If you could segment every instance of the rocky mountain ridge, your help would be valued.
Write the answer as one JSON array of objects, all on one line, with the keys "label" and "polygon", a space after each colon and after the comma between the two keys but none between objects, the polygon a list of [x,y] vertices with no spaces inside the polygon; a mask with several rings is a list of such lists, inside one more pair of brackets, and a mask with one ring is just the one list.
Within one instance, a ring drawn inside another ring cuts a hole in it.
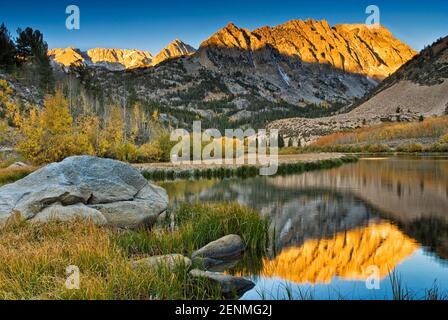
[{"label": "rocky mountain ridge", "polygon": [[[256,55],[260,52],[261,56],[258,60],[269,57],[269,51],[274,50],[280,55],[306,63],[325,65],[347,72],[365,75],[371,78],[382,80],[397,70],[403,64],[411,59],[416,53],[413,49],[398,40],[384,27],[375,25],[353,24],[341,24],[331,27],[326,20],[318,21],[309,19],[305,21],[292,20],[274,27],[267,26],[251,31],[238,27],[231,23],[213,35],[201,44],[199,51],[208,51],[209,58],[214,65],[219,66],[210,55],[214,51],[218,54],[228,49],[227,55],[237,58],[241,58],[239,65],[246,64],[251,67],[256,67],[258,63]],[[246,51],[245,55],[237,51]]]},{"label": "rocky mountain ridge", "polygon": [[[344,106],[352,105],[377,86],[381,80],[415,55],[413,50],[398,40],[384,27],[377,28],[358,24],[329,26],[328,22],[309,19],[305,21],[295,20],[273,27],[263,27],[252,31],[229,24],[204,41],[196,52],[192,53],[192,48],[177,40],[153,58],[149,53],[135,52],[131,55],[115,54],[104,53],[97,59],[86,58],[78,49],[62,49],[52,55],[56,67],[63,65],[62,71],[67,72],[67,66],[87,65],[102,66],[107,63],[106,68],[87,68],[87,76],[79,74],[79,79],[95,89],[95,94],[102,100],[123,103],[123,97],[131,97],[135,100],[147,102],[160,110],[177,125],[188,123],[199,117],[214,126],[223,125],[260,127],[272,120],[295,117],[316,117],[330,115]],[[84,63],[94,59],[96,64]]]},{"label": "rocky mountain ridge", "polygon": [[157,55],[155,57],[148,51],[133,49],[95,48],[90,49],[84,52],[75,48],[57,48],[49,50],[48,54],[56,66],[69,67],[89,66],[98,67],[102,67],[111,71],[121,71],[138,68],[145,68],[157,65],[168,59],[176,58],[189,55],[195,52],[194,48],[186,44],[177,38],[172,42]]},{"label": "rocky mountain ridge", "polygon": [[188,56],[196,52],[196,49],[178,39],[173,40],[168,46],[161,50],[159,54],[154,57],[151,65],[154,66],[159,64],[167,60],[184,56]]},{"label": "rocky mountain ridge", "polygon": [[355,105],[344,109],[347,112],[332,116],[314,119],[297,118],[283,119],[271,123],[266,127],[280,129],[280,133],[288,140],[292,140],[293,145],[302,145],[307,144],[324,135],[339,131],[348,130],[378,124],[383,122],[414,121],[422,117],[438,116],[448,114],[448,36],[440,39],[404,65],[392,75],[386,79],[375,89]]}]

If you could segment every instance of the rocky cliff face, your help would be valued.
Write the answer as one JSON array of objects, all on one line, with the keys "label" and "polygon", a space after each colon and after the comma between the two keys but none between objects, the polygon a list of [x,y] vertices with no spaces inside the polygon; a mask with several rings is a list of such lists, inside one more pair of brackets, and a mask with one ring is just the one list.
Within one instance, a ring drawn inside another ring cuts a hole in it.
[{"label": "rocky cliff face", "polygon": [[376,88],[358,103],[346,108],[345,112],[334,116],[316,119],[294,118],[278,120],[269,124],[267,128],[278,128],[284,137],[293,139],[295,144],[312,142],[320,136],[343,130],[351,129],[392,121],[410,121],[419,119],[421,115],[426,117],[431,116],[448,114],[448,37],[445,37],[424,50],[404,65],[391,76],[385,80]]},{"label": "rocky cliff face", "polygon": [[177,39],[172,42],[157,55],[155,56],[153,60],[152,65],[157,65],[166,60],[176,58],[183,56],[188,56],[192,54],[197,51],[193,47],[185,43],[178,39]]},{"label": "rocky cliff face", "polygon": [[137,50],[96,48],[88,50],[87,52],[83,52],[78,49],[72,48],[67,48],[63,49],[57,48],[49,50],[48,54],[55,63],[65,67],[86,65],[89,66],[101,66],[113,71],[137,68],[148,66],[152,63],[152,56],[150,52]]},{"label": "rocky cliff face", "polygon": [[377,85],[380,81],[394,72],[403,64],[410,60],[417,52],[398,40],[385,28],[354,24],[355,25],[344,24],[331,27],[326,21],[316,21],[311,19],[306,21],[295,20],[273,27],[263,27],[252,31],[229,24],[202,43],[195,57],[203,67],[229,76],[241,82],[260,87],[260,84],[268,84],[259,89],[259,94],[271,100],[282,100],[294,105],[303,106],[310,103],[317,104],[337,103],[348,104],[355,99],[362,97]]},{"label": "rocky cliff face", "polygon": [[365,75],[380,80],[390,75],[416,54],[410,47],[396,39],[386,28],[379,26],[370,26],[359,24],[342,24],[331,27],[326,20],[316,21],[311,19],[306,21],[295,20],[273,27],[264,27],[251,31],[230,24],[202,43],[200,51],[206,51],[208,57],[212,64],[218,67],[222,66],[222,56],[228,56],[229,61],[239,66],[246,66],[256,68],[259,63],[268,62],[274,58],[273,52],[287,60],[298,62],[327,65],[346,72]]},{"label": "rocky cliff face", "polygon": [[103,64],[107,67],[108,66],[113,68],[115,65],[119,68],[126,69],[130,69],[148,66],[152,61],[152,57],[151,53],[147,51],[133,50],[111,49],[95,48],[87,51],[87,56],[89,57],[93,64],[99,65]]},{"label": "rocky cliff face", "polygon": [[66,67],[73,66],[79,66],[83,64],[85,59],[81,51],[77,49],[73,48],[66,48],[64,49],[60,48],[56,48],[48,51],[48,54],[53,61],[57,64],[58,64],[62,65]]},{"label": "rocky cliff face", "polygon": [[177,58],[183,56],[189,55],[195,52],[194,48],[177,39],[165,48],[157,55],[154,58],[150,52],[133,49],[132,50],[124,49],[98,48],[89,49],[86,53],[74,48],[58,48],[49,50],[48,54],[56,65],[67,67],[86,65],[86,66],[103,67],[108,70],[113,71],[118,71],[155,66],[168,59]]}]

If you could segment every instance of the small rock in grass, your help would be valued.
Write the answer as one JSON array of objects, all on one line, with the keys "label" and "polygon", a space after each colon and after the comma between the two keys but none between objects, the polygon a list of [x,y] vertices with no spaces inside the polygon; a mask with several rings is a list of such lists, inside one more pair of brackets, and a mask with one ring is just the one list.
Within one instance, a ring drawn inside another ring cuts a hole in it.
[{"label": "small rock in grass", "polygon": [[242,255],[244,251],[245,246],[243,241],[241,237],[237,235],[228,235],[221,238],[210,243],[196,251],[192,255],[192,259],[199,257],[212,259],[217,260],[234,260]]}]

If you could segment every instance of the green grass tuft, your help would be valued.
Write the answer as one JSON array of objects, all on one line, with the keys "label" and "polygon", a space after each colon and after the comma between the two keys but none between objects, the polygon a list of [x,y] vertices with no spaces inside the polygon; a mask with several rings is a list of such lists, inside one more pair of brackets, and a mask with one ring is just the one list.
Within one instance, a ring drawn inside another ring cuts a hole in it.
[{"label": "green grass tuft", "polygon": [[262,255],[267,247],[268,239],[268,222],[262,218],[258,212],[236,204],[228,203],[220,203],[216,204],[184,204],[174,213],[174,217],[176,228],[172,232],[166,224],[151,232],[145,231],[132,232],[120,234],[116,237],[117,244],[122,248],[130,255],[140,254],[151,255],[156,255],[174,253],[179,253],[189,256],[194,251],[212,241],[229,234],[236,234],[241,236],[245,242],[247,251],[251,254],[257,254]]}]

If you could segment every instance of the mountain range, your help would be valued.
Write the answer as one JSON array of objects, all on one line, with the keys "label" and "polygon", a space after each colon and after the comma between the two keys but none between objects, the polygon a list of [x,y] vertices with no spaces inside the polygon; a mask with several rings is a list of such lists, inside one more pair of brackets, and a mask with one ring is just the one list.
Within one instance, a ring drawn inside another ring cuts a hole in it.
[{"label": "mountain range", "polygon": [[[277,128],[285,138],[293,140],[295,144],[311,142],[323,134],[389,121],[411,121],[423,116],[438,115],[446,112],[447,97],[446,78],[446,39],[442,39],[419,54],[407,45],[394,37],[385,27],[356,24],[342,24],[331,26],[325,21],[310,20],[293,20],[274,27],[265,26],[251,31],[230,23],[203,41],[197,50],[180,40],[175,40],[154,57],[149,51],[119,49],[95,48],[84,51],[72,48],[52,49],[48,52],[58,79],[67,79],[75,74],[78,84],[73,88],[83,95],[76,103],[94,103],[96,110],[102,110],[112,103],[131,106],[137,101],[149,110],[158,110],[163,122],[173,127],[189,127],[193,120],[201,119],[208,126],[220,128],[230,127]],[[73,79],[65,82],[73,86]]]},{"label": "mountain range", "polygon": [[102,67],[111,71],[121,71],[129,69],[151,67],[163,62],[165,60],[193,54],[196,50],[192,47],[184,43],[178,39],[172,42],[158,54],[154,57],[150,52],[133,49],[93,48],[83,52],[81,50],[73,48],[57,48],[49,50],[48,53],[55,66],[70,67],[74,66],[79,67],[79,66]]},{"label": "mountain range", "polygon": [[[264,27],[251,31],[238,27],[231,23],[213,35],[201,44],[200,53],[203,58],[202,64],[220,68],[226,65],[218,59],[223,55],[233,58],[229,62],[235,67],[257,68],[258,65],[275,62],[282,67],[281,61],[285,56],[288,63],[296,62],[296,65],[292,64],[289,69],[294,69],[301,63],[327,65],[345,72],[365,75],[371,78],[381,80],[397,70],[403,64],[415,55],[415,51],[395,38],[386,28],[375,25],[370,26],[361,24],[342,24],[331,27],[326,20],[316,21],[311,19],[306,21],[295,20],[273,27]],[[278,61],[271,61],[276,57]]]},{"label": "mountain range", "polygon": [[384,122],[393,122],[398,121],[402,122],[418,120],[422,117],[448,115],[448,36],[440,39],[405,64],[392,75],[383,81],[374,89],[356,104],[347,108],[342,108],[337,115],[313,119],[299,118],[281,119],[268,124],[268,128],[279,130],[286,140],[288,144],[290,139],[292,145],[305,145],[324,135],[339,131],[344,131],[362,127],[375,125]]},{"label": "mountain range", "polygon": [[136,50],[102,49],[91,49],[86,52],[71,48],[50,50],[49,54],[56,68],[60,67],[85,66],[89,69],[88,84],[102,94],[101,100],[122,101],[123,97],[132,96],[139,100],[159,105],[175,125],[181,125],[193,118],[201,118],[215,124],[225,122],[237,125],[245,124],[259,127],[272,120],[297,116],[320,116],[327,115],[346,105],[352,105],[405,63],[414,57],[416,52],[396,38],[385,27],[356,24],[343,24],[331,26],[325,21],[305,20],[293,20],[274,27],[263,27],[252,31],[229,24],[202,42],[197,51],[180,40],[176,40],[154,57],[148,52]]}]

